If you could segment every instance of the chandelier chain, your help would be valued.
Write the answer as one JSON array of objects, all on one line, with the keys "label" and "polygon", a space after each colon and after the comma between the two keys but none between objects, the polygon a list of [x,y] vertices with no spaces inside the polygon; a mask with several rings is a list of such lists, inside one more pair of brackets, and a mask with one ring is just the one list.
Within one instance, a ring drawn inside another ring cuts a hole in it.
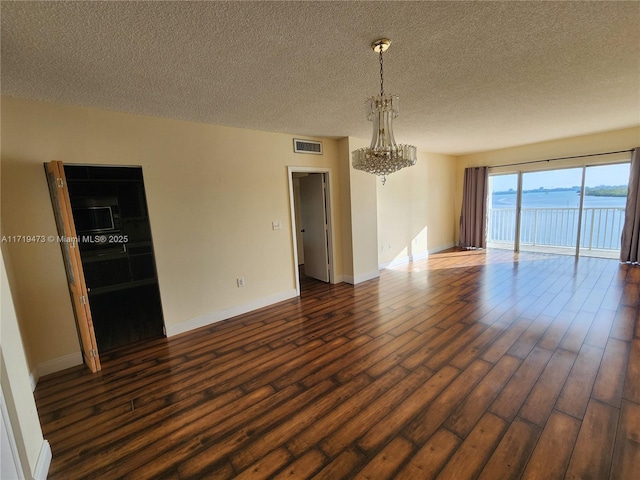
[{"label": "chandelier chain", "polygon": [[381,97],[385,96],[384,95],[383,73],[383,52],[382,48],[380,48],[379,53],[380,73],[380,85]]}]

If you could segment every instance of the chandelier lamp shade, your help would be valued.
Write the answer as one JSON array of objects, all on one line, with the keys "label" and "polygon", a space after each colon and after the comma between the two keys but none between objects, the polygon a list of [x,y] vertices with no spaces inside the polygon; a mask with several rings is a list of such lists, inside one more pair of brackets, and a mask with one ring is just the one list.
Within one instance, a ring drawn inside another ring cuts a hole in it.
[{"label": "chandelier lamp shade", "polygon": [[417,150],[415,146],[403,144],[396,144],[393,131],[393,119],[399,115],[399,96],[390,94],[385,94],[384,90],[383,69],[383,52],[387,50],[390,44],[390,39],[379,39],[372,43],[372,49],[379,53],[380,73],[380,94],[366,100],[366,115],[368,120],[373,122],[373,133],[370,147],[356,150],[352,152],[352,162],[353,168],[377,175],[382,177],[382,183],[386,183],[386,176],[403,168],[415,165],[417,161]]}]

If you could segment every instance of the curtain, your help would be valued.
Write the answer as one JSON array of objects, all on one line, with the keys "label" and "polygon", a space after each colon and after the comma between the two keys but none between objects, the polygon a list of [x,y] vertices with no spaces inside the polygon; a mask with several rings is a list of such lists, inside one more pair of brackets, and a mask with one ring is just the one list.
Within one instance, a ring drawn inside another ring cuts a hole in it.
[{"label": "curtain", "polygon": [[639,157],[640,147],[632,150],[627,200],[626,204],[624,225],[621,237],[621,251],[620,258],[621,262],[636,263],[640,263],[640,159]]},{"label": "curtain", "polygon": [[465,168],[462,209],[460,219],[460,227],[459,246],[466,248],[486,248],[486,225],[487,203],[488,177],[488,167]]}]

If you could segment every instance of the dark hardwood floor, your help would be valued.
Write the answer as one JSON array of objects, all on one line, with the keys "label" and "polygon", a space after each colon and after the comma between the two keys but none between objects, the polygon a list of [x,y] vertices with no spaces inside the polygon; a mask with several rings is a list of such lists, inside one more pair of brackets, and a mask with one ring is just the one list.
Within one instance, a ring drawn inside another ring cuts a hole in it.
[{"label": "dark hardwood floor", "polygon": [[102,355],[103,372],[94,375],[79,367],[41,379],[35,393],[45,435],[53,449],[50,479],[242,478],[483,479],[636,479],[640,470],[640,332],[638,310],[640,267],[628,267],[613,260],[493,251],[441,253],[415,263],[383,271],[380,278],[355,286],[304,281],[302,297],[172,338],[156,340]]}]

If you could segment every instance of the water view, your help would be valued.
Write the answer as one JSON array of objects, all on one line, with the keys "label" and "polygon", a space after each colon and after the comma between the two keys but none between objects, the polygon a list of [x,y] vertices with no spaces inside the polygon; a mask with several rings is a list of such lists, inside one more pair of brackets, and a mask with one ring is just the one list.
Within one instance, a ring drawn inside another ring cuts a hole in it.
[{"label": "water view", "polygon": [[[578,191],[555,191],[523,192],[522,199],[522,208],[579,208],[580,196]],[[595,207],[620,207],[624,208],[626,204],[626,196],[620,197],[585,195],[584,208]],[[491,208],[516,208],[516,193],[496,192],[492,194]]]}]

